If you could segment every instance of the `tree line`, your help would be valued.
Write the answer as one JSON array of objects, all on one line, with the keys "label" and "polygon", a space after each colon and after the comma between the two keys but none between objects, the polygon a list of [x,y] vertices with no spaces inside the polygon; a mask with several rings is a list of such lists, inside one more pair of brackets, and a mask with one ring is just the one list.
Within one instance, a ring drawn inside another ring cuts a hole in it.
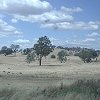
[{"label": "tree line", "polygon": [[[57,48],[56,46],[51,44],[51,42],[47,36],[43,36],[45,37],[40,37],[37,42],[32,48],[27,48],[23,50],[21,49],[19,50],[20,46],[19,45],[15,45],[13,44],[8,48],[7,46],[3,46],[0,51],[0,54],[4,54],[5,56],[13,53],[16,55],[16,53],[18,50],[22,53],[22,54],[27,55],[26,60],[29,64],[31,61],[38,60],[39,62],[40,67],[41,65],[42,58],[48,56],[52,51],[53,53],[54,48],[55,48],[64,49],[62,50],[59,52],[58,51],[57,58],[62,64],[62,62],[66,62],[67,60],[67,56],[69,56],[69,54],[65,51],[75,51],[74,57],[75,56],[77,56],[81,58],[82,60],[83,61],[89,63],[87,62],[92,62],[93,59],[96,59],[96,61],[100,53],[100,50],[88,49],[89,48],[74,47],[71,48],[59,46]],[[55,55],[52,55],[51,58],[56,58]]]},{"label": "tree line", "polygon": [[1,48],[0,53],[0,54],[4,54],[5,56],[13,53],[16,55],[16,53],[20,47],[19,45],[14,45],[13,43],[10,47],[4,46]]}]

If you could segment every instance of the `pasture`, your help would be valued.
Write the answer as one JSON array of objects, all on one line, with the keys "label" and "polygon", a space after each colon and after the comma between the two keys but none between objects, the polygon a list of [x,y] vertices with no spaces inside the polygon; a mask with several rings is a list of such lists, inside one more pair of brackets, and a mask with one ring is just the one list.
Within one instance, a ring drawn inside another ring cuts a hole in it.
[{"label": "pasture", "polygon": [[[100,57],[99,57],[97,62],[87,63],[83,63],[79,57],[72,56],[68,56],[67,58],[67,62],[63,63],[61,63],[56,59],[52,59],[51,60],[50,55],[54,54],[57,55],[57,52],[60,50],[58,49],[57,49],[45,58],[42,59],[42,66],[39,66],[39,62],[37,61],[33,62],[29,64],[25,62],[26,56],[19,53],[15,56],[11,55],[6,56],[2,55],[0,55],[0,90],[1,90],[5,89],[4,93],[5,92],[6,94],[7,90],[6,89],[14,89],[17,91],[24,91],[22,94],[25,96],[25,94],[30,93],[30,91],[39,91],[40,88],[41,90],[46,88],[49,87],[61,86],[61,84],[68,86],[72,84],[76,81],[78,80],[82,80],[87,79],[87,80],[92,79],[98,80],[100,77]],[[26,97],[24,99],[20,97],[22,99],[15,99],[18,100],[34,100],[30,98],[30,99]],[[40,95],[39,99],[33,99],[35,100],[40,100],[41,97],[42,99],[42,100],[50,100],[48,99],[44,99]],[[10,100],[15,100],[14,97],[11,99],[7,99]],[[8,100],[6,99],[0,98],[0,100]],[[56,100],[54,99],[49,99],[52,100]],[[59,100],[63,100],[61,99],[56,99]],[[80,100],[84,100],[82,99],[77,99]],[[0,97],[2,97],[1,94]],[[24,92],[27,91],[26,93]],[[1,91],[0,93],[2,94]],[[92,100],[91,98],[90,100]]]}]

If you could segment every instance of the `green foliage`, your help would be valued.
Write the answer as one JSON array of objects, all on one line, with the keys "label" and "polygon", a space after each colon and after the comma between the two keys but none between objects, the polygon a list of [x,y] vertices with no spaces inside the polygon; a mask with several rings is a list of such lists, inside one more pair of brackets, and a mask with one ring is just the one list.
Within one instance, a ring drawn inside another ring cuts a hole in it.
[{"label": "green foliage", "polygon": [[67,57],[65,56],[68,56],[67,52],[63,50],[59,52],[58,53],[57,55],[59,60],[62,64],[62,62],[66,62],[67,61]]},{"label": "green foliage", "polygon": [[35,52],[31,52],[27,54],[26,62],[29,63],[33,61],[35,61],[36,56]]},{"label": "green foliage", "polygon": [[50,55],[52,56],[50,57],[55,59],[57,57],[54,55]]},{"label": "green foliage", "polygon": [[100,50],[98,50],[96,51],[98,56],[100,55]]},{"label": "green foliage", "polygon": [[13,50],[12,49],[5,46],[4,45],[0,51],[0,54],[4,54],[5,56],[13,53]]},{"label": "green foliage", "polygon": [[36,53],[39,57],[40,61],[39,59],[40,63],[40,67],[41,65],[41,61],[43,56],[46,57],[49,53],[50,55],[50,51],[51,53],[54,49],[51,43],[51,42],[47,36],[46,36],[39,38],[40,39],[36,42],[38,43],[34,45],[34,49]]},{"label": "green foliage", "polygon": [[7,55],[14,53],[13,52],[11,48],[7,48],[7,49],[4,54]]},{"label": "green foliage", "polygon": [[3,46],[1,50],[6,50],[7,48],[7,46]]},{"label": "green foliage", "polygon": [[14,52],[19,51],[17,50],[21,47],[18,45],[11,44],[13,45],[10,46],[13,51]]},{"label": "green foliage", "polygon": [[78,55],[84,62],[88,62],[86,63],[93,61],[91,60],[96,58],[96,60],[98,56],[96,51],[94,50],[82,50]]},{"label": "green foliage", "polygon": [[37,55],[46,56],[49,54],[51,54],[49,53],[53,51],[53,47],[50,40],[48,40],[50,39],[46,37],[48,36],[45,36],[40,38],[39,39],[37,42],[38,43],[34,45],[34,49],[36,50]]},{"label": "green foliage", "polygon": [[30,53],[31,51],[31,49],[29,48],[27,48],[23,50],[23,54],[26,55]]}]

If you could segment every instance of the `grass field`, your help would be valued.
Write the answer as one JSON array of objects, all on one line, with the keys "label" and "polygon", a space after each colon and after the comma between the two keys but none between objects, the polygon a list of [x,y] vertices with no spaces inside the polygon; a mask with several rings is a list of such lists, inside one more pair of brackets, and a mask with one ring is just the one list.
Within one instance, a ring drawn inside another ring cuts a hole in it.
[{"label": "grass field", "polygon": [[[74,83],[78,80],[97,80],[95,81],[90,81],[89,85],[92,84],[91,87],[94,86],[95,89],[99,91],[100,90],[100,86],[98,86],[99,82],[100,74],[100,57],[99,57],[97,62],[87,63],[83,63],[80,59],[80,58],[73,56],[68,56],[68,59],[66,63],[61,63],[56,59],[52,59],[51,60],[50,55],[53,54],[57,55],[57,52],[60,50],[56,50],[50,54],[46,59],[44,57],[42,61],[42,66],[39,66],[38,60],[29,64],[25,62],[26,55],[17,54],[17,56],[10,55],[6,56],[0,55],[0,100],[44,100],[99,100],[99,95],[94,96],[97,93],[93,93],[96,91],[90,92],[88,95],[87,89],[88,85],[87,84],[79,83]],[[79,91],[80,92],[76,92],[76,90],[72,90],[72,86],[77,87],[79,88],[77,91]],[[80,87],[76,85],[72,85],[75,84],[83,84],[81,89]],[[83,93],[83,87],[85,87],[85,94]],[[64,85],[63,89],[60,88],[62,88],[62,84]],[[93,84],[95,84],[99,87],[97,87]],[[90,88],[88,90],[92,91]],[[98,94],[100,93],[98,92],[97,92]],[[51,97],[55,96],[54,97],[54,98]],[[48,95],[49,93],[49,97]]]}]

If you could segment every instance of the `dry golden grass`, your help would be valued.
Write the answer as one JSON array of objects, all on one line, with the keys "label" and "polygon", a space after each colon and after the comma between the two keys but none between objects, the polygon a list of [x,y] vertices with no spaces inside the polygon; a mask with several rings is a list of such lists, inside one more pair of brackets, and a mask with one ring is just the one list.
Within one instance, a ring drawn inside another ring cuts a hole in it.
[{"label": "dry golden grass", "polygon": [[97,62],[87,63],[83,63],[80,59],[80,58],[72,56],[68,56],[68,59],[66,63],[61,63],[56,59],[52,59],[51,60],[50,55],[54,54],[57,55],[57,52],[61,50],[56,49],[56,50],[49,55],[46,59],[44,57],[42,61],[42,66],[39,66],[39,65],[38,61],[34,62],[33,62],[30,64],[26,63],[25,60],[26,56],[25,55],[17,54],[17,56],[16,57],[11,55],[7,56],[0,55],[0,88],[5,87],[16,87],[19,89],[28,89],[40,87],[42,88],[54,85],[58,85],[62,82],[69,85],[71,83],[72,83],[78,79],[89,79],[94,78],[99,79],[100,75],[100,57],[99,57]]}]

